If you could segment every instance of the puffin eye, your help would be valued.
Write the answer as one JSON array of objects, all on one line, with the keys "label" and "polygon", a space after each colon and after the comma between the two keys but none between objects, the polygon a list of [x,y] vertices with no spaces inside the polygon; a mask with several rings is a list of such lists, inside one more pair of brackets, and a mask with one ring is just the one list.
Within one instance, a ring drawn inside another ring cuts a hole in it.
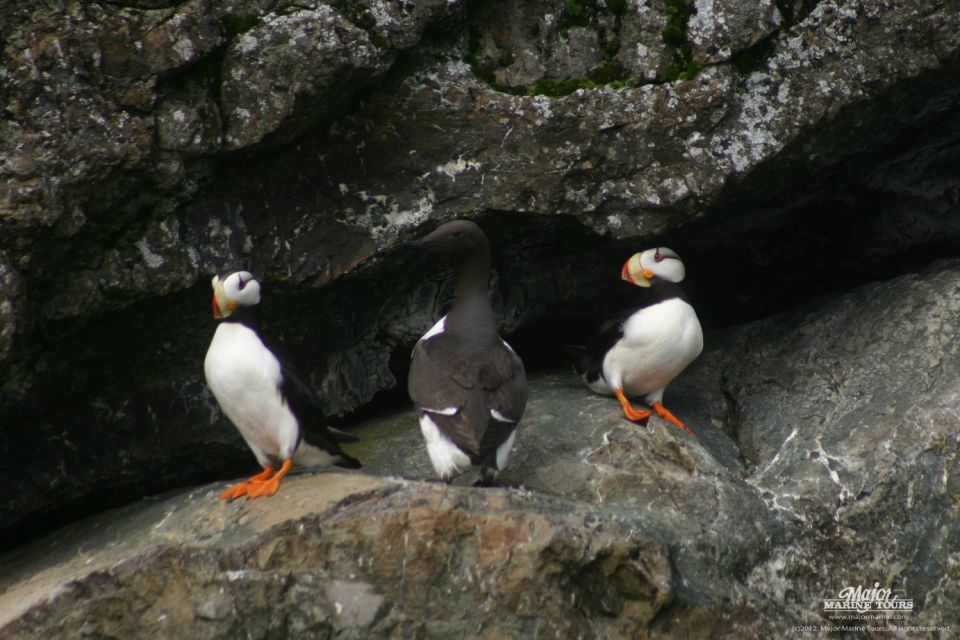
[{"label": "puffin eye", "polygon": [[659,248],[657,248],[655,254],[654,258],[655,262],[659,263],[660,262],[665,258],[661,254]]},{"label": "puffin eye", "polygon": [[242,291],[247,283],[248,282],[244,281],[242,277],[238,277],[238,289]]},{"label": "puffin eye", "polygon": [[452,237],[457,238],[461,236],[462,236],[462,231],[458,230],[456,230],[451,233]]}]

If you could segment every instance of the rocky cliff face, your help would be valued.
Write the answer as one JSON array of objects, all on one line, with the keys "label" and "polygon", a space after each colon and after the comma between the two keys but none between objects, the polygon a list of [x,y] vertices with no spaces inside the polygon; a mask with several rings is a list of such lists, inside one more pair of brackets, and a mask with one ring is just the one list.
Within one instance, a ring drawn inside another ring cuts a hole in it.
[{"label": "rocky cliff face", "polygon": [[[532,369],[559,364],[555,345],[576,340],[630,296],[614,279],[623,258],[657,241],[678,249],[687,264],[694,299],[707,326],[731,326],[869,282],[917,270],[957,249],[960,11],[950,2],[850,0],[618,0],[533,2],[208,0],[38,3],[12,0],[0,6],[3,47],[0,90],[0,478],[8,489],[0,500],[0,539],[15,541],[104,507],[177,486],[241,474],[251,462],[240,440],[220,415],[200,379],[200,363],[211,333],[208,281],[212,273],[242,263],[265,279],[267,328],[284,343],[334,415],[371,410],[401,386],[410,346],[449,297],[448,274],[389,249],[396,242],[451,217],[474,216],[494,243],[494,296],[503,327]],[[788,487],[776,504],[819,524],[824,518],[835,478],[823,478],[822,496],[791,499],[790,479],[841,463],[826,441],[799,431],[788,442],[813,448],[821,458],[763,470],[780,446],[755,434],[786,438],[795,430],[772,409],[751,415],[748,404],[775,396],[776,386],[722,386],[728,433],[759,472],[756,487]],[[875,492],[860,470],[834,472],[849,493]],[[841,350],[851,380],[867,363]],[[788,418],[812,415],[795,393]],[[928,323],[929,305],[920,303],[914,316]]]},{"label": "rocky cliff face", "polygon": [[646,429],[624,421],[615,400],[590,394],[571,373],[533,376],[527,413],[501,489],[472,488],[469,474],[450,487],[435,482],[411,411],[370,422],[356,431],[364,440],[350,449],[368,463],[362,474],[323,473],[286,480],[275,498],[224,504],[215,499],[222,484],[164,497],[88,520],[0,561],[0,633],[12,638],[71,637],[78,628],[91,635],[219,638],[287,635],[369,637],[787,637],[795,626],[843,625],[823,612],[823,601],[848,586],[879,584],[915,604],[905,620],[870,621],[875,627],[949,627],[959,618],[957,586],[960,362],[955,352],[960,324],[960,264],[952,261],[926,273],[860,289],[820,307],[757,322],[717,335],[703,357],[667,394],[667,404],[698,432],[696,439],[655,418]]}]

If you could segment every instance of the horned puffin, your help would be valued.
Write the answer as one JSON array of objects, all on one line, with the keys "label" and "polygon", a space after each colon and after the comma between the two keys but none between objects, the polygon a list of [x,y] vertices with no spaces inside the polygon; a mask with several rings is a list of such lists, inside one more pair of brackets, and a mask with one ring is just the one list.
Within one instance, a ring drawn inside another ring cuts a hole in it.
[{"label": "horned puffin", "polygon": [[480,467],[482,484],[491,484],[506,465],[527,400],[527,383],[523,363],[511,347],[499,336],[488,292],[490,257],[488,240],[479,226],[468,220],[456,220],[444,224],[421,239],[407,243],[407,247],[447,256],[454,260],[457,274],[455,300],[451,310],[427,331],[414,346],[408,382],[408,392],[415,405],[421,430],[432,465],[441,480],[449,482],[471,465]]},{"label": "horned puffin", "polygon": [[258,312],[261,295],[260,283],[247,270],[213,276],[213,315],[219,322],[205,357],[204,370],[207,383],[225,414],[237,428],[263,468],[262,472],[224,491],[219,498],[230,500],[246,495],[249,499],[273,495],[278,490],[280,480],[289,472],[294,461],[299,465],[311,467],[333,464],[350,468],[359,468],[361,463],[341,450],[338,442],[353,438],[344,434],[334,434],[325,425],[324,416],[308,386],[271,350],[259,332]]},{"label": "horned puffin", "polygon": [[[676,377],[702,352],[703,334],[698,318],[681,285],[685,277],[685,267],[677,253],[665,247],[657,247],[632,255],[621,268],[621,279],[646,290],[646,296],[640,306],[624,310],[600,326],[585,348],[573,348],[576,356],[575,368],[589,388],[599,394],[616,396],[627,419],[634,422],[643,422],[654,413],[693,435],[693,431],[662,405],[662,398],[666,387]],[[628,397],[643,399],[653,410],[633,407]]]}]

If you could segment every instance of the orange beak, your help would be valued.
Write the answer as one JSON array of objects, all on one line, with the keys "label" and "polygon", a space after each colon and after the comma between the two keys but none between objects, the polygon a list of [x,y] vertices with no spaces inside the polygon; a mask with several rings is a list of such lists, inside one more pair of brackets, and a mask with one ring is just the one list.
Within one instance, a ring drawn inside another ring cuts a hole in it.
[{"label": "orange beak", "polygon": [[216,293],[214,293],[212,302],[212,306],[213,316],[216,319],[220,319],[224,317],[221,311],[218,303]]},{"label": "orange beak", "polygon": [[629,260],[624,263],[621,272],[621,279],[634,284],[634,281],[630,274],[629,269]]}]

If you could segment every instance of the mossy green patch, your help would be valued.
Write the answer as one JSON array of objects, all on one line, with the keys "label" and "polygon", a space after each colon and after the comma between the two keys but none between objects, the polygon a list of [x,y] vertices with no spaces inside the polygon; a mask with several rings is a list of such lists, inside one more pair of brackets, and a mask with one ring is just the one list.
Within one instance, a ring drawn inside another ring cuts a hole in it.
[{"label": "mossy green patch", "polygon": [[675,47],[672,63],[664,74],[663,79],[668,82],[679,80],[689,80],[695,78],[703,68],[702,64],[694,60],[692,54],[692,47],[687,38],[687,24],[693,12],[693,3],[686,0],[669,0],[666,10],[668,24],[661,33],[662,39],[665,44]]},{"label": "mossy green patch", "polygon": [[611,58],[617,54],[621,47],[620,40],[615,36],[611,36],[604,34],[601,46],[606,57]]},{"label": "mossy green patch", "polygon": [[625,79],[625,75],[623,67],[617,60],[608,59],[601,62],[587,74],[588,79],[598,84],[607,84],[616,81],[621,81]]},{"label": "mossy green patch", "polygon": [[626,9],[626,0],[564,0],[558,27],[560,36],[565,37],[570,28],[595,26],[603,59],[583,77],[573,77],[557,79],[541,78],[532,85],[517,87],[508,87],[497,82],[497,71],[512,66],[516,60],[512,51],[500,50],[493,54],[484,49],[481,21],[488,16],[486,12],[491,5],[483,4],[485,14],[474,14],[467,26],[467,53],[463,59],[471,68],[475,76],[497,90],[517,95],[542,95],[550,97],[562,97],[581,89],[593,89],[604,86],[616,89],[638,86],[636,82],[628,78],[620,62],[615,59],[621,48],[618,31],[620,22],[617,18],[612,28],[608,20],[598,22],[597,17],[604,11],[619,17]]}]

